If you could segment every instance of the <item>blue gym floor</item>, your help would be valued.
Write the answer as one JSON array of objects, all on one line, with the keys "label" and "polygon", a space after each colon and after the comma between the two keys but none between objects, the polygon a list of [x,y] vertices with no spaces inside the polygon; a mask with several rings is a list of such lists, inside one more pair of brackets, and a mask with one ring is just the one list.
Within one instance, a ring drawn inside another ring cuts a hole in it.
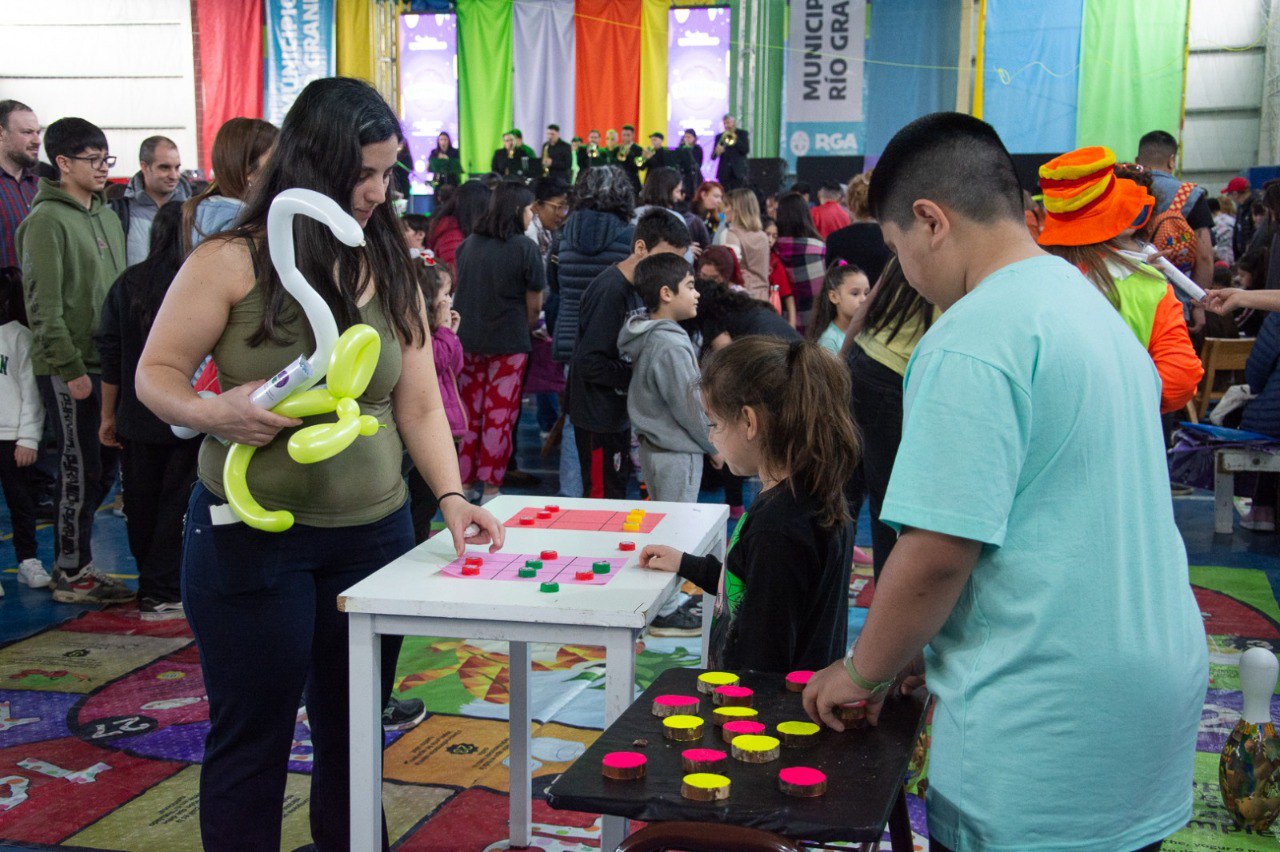
[{"label": "blue gym floor", "polygon": [[[1187,548],[1191,565],[1211,565],[1264,570],[1280,598],[1280,534],[1253,533],[1237,526],[1233,536],[1214,535],[1212,494],[1198,491],[1190,496],[1173,498],[1176,518]],[[0,584],[6,593],[0,600],[0,646],[67,620],[89,608],[53,602],[47,590],[31,590],[17,583],[15,554],[11,546],[12,530],[7,507],[0,498]],[[554,450],[547,458],[540,457],[541,441],[531,404],[526,404],[519,426],[518,453],[519,468],[541,479],[539,485],[530,489],[504,488],[504,493],[546,495],[556,495],[559,489],[558,456]],[[98,512],[93,532],[94,562],[100,568],[115,574],[131,584],[136,584],[136,566],[127,546],[125,520],[115,516],[105,507]],[[53,530],[45,524],[37,532],[40,557],[48,567],[53,561]],[[861,547],[871,546],[865,505],[859,521],[857,540]],[[722,492],[709,490],[699,497],[704,502],[721,502]],[[760,489],[757,482],[748,482],[746,497],[749,502]],[[1087,558],[1090,542],[1080,542],[1081,558]],[[633,477],[630,497],[639,498],[638,485]]]}]

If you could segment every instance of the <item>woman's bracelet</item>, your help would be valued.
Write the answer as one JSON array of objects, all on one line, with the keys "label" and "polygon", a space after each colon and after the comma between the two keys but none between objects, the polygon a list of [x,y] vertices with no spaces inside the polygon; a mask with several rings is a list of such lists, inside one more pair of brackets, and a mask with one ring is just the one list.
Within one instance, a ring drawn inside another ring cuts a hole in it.
[{"label": "woman's bracelet", "polygon": [[446,498],[452,496],[456,496],[469,503],[466,496],[460,492],[454,491],[446,492],[437,498],[437,503],[441,503]]}]

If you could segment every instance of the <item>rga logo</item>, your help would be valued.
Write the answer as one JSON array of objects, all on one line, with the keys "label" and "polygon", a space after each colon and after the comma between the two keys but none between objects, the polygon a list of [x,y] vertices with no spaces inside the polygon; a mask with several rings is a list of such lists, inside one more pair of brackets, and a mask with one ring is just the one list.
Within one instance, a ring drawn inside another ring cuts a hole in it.
[{"label": "rga logo", "polygon": [[792,133],[789,142],[790,149],[792,154],[797,157],[806,156],[810,148],[810,141],[809,134],[805,131],[797,130]]},{"label": "rga logo", "polygon": [[851,133],[842,134],[838,133],[827,134],[819,133],[815,135],[814,145],[818,151],[848,152],[852,153],[857,151],[858,145],[855,134]]}]

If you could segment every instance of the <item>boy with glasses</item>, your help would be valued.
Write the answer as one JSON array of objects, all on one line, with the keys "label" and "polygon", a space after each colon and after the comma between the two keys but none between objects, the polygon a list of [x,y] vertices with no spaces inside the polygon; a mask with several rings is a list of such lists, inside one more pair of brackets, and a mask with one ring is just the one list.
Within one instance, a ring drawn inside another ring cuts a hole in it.
[{"label": "boy with glasses", "polygon": [[55,562],[52,585],[54,601],[69,603],[115,603],[133,599],[133,592],[119,582],[93,569],[90,542],[93,514],[109,488],[115,467],[114,452],[101,446],[98,439],[101,400],[100,361],[93,339],[107,291],[125,267],[125,239],[119,220],[106,204],[104,189],[109,169],[115,163],[102,130],[82,118],[65,118],[51,124],[45,132],[46,155],[61,173],[59,182],[42,179],[30,213],[17,231],[17,246],[24,273],[24,295],[33,337],[32,362],[44,404],[57,425],[60,462],[56,513]]}]

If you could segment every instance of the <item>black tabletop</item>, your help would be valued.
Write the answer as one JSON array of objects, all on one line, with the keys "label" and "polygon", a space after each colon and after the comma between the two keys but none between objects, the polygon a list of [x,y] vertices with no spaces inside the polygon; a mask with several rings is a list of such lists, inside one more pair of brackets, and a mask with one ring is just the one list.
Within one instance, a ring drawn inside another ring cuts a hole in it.
[{"label": "black tabletop", "polygon": [[[780,759],[766,764],[748,764],[729,757],[716,772],[731,778],[730,799],[717,803],[695,802],[681,797],[682,751],[700,747],[731,751],[711,721],[712,697],[696,692],[696,678],[706,670],[681,668],[666,670],[546,792],[551,807],[654,821],[688,820],[727,823],[772,831],[790,838],[817,841],[869,842],[879,840],[905,775],[913,748],[923,722],[928,696],[923,690],[909,697],[889,698],[877,727],[836,732],[823,726],[817,745],[804,748],[782,747]],[[808,721],[799,693],[785,691],[783,674],[740,672],[740,684],[754,690],[754,706],[769,735],[777,737],[776,724],[789,720]],[[653,697],[666,694],[697,695],[701,700],[698,714],[705,720],[701,742],[681,743],[664,739],[661,719],[651,714]],[[810,766],[827,774],[829,788],[823,797],[804,799],[784,795],[778,787],[778,770],[791,766]],[[647,756],[647,775],[641,781],[616,781],[602,777],[602,756],[613,751],[639,751]]]}]

